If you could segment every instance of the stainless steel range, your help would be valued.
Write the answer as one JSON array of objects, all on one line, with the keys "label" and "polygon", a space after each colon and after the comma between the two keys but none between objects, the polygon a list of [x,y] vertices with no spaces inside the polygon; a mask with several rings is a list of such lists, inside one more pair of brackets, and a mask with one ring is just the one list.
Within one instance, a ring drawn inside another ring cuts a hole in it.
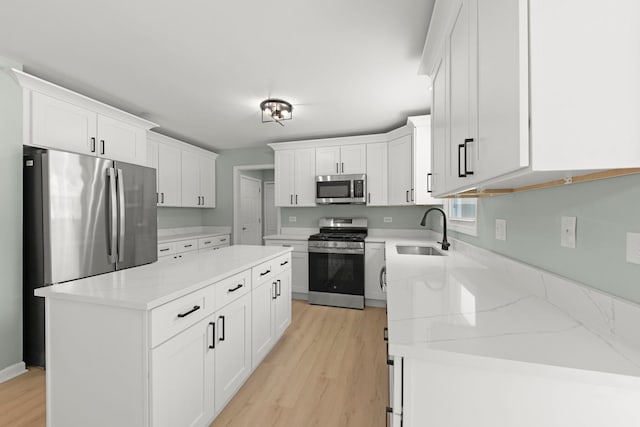
[{"label": "stainless steel range", "polygon": [[308,245],[309,259],[309,302],[313,304],[362,309],[364,308],[364,263],[365,251],[364,240],[367,235],[367,218],[321,218],[319,222],[320,232],[309,237]]}]

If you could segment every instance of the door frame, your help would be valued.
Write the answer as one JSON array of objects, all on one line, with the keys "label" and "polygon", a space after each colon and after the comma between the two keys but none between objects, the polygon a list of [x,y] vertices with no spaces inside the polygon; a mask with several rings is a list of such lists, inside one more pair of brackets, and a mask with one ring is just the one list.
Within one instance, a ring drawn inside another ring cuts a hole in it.
[{"label": "door frame", "polygon": [[[241,165],[233,166],[233,221],[232,225],[233,243],[234,245],[239,239],[240,232],[239,228],[240,220],[239,216],[240,194],[240,177],[241,171],[273,169],[275,172],[275,166],[272,162],[271,164],[245,165]],[[276,207],[277,217],[277,232],[280,233],[281,227],[280,207]]]}]

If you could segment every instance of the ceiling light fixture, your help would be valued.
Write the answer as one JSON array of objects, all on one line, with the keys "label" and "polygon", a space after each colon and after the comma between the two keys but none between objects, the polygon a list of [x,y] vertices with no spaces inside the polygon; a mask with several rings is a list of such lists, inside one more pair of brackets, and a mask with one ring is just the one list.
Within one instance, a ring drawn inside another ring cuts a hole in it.
[{"label": "ceiling light fixture", "polygon": [[289,102],[279,99],[270,98],[260,103],[260,108],[262,112],[262,123],[275,122],[283,126],[282,121],[291,119],[293,107]]}]

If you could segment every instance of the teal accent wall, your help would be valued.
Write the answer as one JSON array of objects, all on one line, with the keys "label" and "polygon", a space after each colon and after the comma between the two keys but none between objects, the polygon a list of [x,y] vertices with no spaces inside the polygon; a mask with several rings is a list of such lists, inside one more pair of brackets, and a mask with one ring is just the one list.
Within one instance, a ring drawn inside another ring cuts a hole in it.
[{"label": "teal accent wall", "polygon": [[233,220],[233,167],[243,165],[274,164],[274,152],[269,146],[255,148],[224,150],[218,152],[219,156],[216,163],[216,209],[202,209],[203,222],[202,225],[209,226],[232,226]]},{"label": "teal accent wall", "polygon": [[161,207],[160,207],[157,209],[158,225],[159,229],[184,227],[195,226],[199,226],[203,225],[203,213],[204,209],[194,208]]},{"label": "teal accent wall", "polygon": [[[3,202],[0,211],[1,236],[0,243],[0,370],[23,361],[22,339],[22,205],[22,90],[9,74],[0,70],[0,192]],[[21,65],[0,57],[0,69],[11,67],[22,69]]]},{"label": "teal accent wall", "polygon": [[[452,232],[456,237],[473,244],[522,261],[640,304],[640,265],[626,263],[626,232],[640,232],[640,174],[546,189],[537,190],[490,198],[479,199],[478,236],[474,237]],[[577,216],[576,249],[560,247],[561,216]],[[505,219],[507,223],[507,241],[495,240],[495,218]]]},{"label": "teal accent wall", "polygon": [[[402,229],[422,229],[419,223],[424,213],[430,206],[377,207],[369,207],[358,205],[326,205],[317,207],[301,208],[282,208],[281,213],[282,227],[317,227],[319,218],[326,217],[364,217],[368,219],[368,228],[375,228]],[[392,223],[384,223],[384,217],[392,217]],[[290,216],[296,216],[296,222],[288,221]]]}]

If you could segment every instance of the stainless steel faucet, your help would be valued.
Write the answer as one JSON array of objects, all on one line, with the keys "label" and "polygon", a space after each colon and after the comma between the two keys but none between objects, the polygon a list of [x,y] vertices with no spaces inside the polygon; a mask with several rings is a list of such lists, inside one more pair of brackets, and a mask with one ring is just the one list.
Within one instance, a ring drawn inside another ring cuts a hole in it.
[{"label": "stainless steel faucet", "polygon": [[434,210],[438,211],[442,214],[443,218],[443,237],[442,242],[437,242],[441,244],[441,249],[447,251],[451,244],[447,240],[447,221],[445,212],[442,209],[435,207],[428,209],[425,213],[420,223],[421,226],[426,226],[426,220],[427,216],[430,212]]}]

